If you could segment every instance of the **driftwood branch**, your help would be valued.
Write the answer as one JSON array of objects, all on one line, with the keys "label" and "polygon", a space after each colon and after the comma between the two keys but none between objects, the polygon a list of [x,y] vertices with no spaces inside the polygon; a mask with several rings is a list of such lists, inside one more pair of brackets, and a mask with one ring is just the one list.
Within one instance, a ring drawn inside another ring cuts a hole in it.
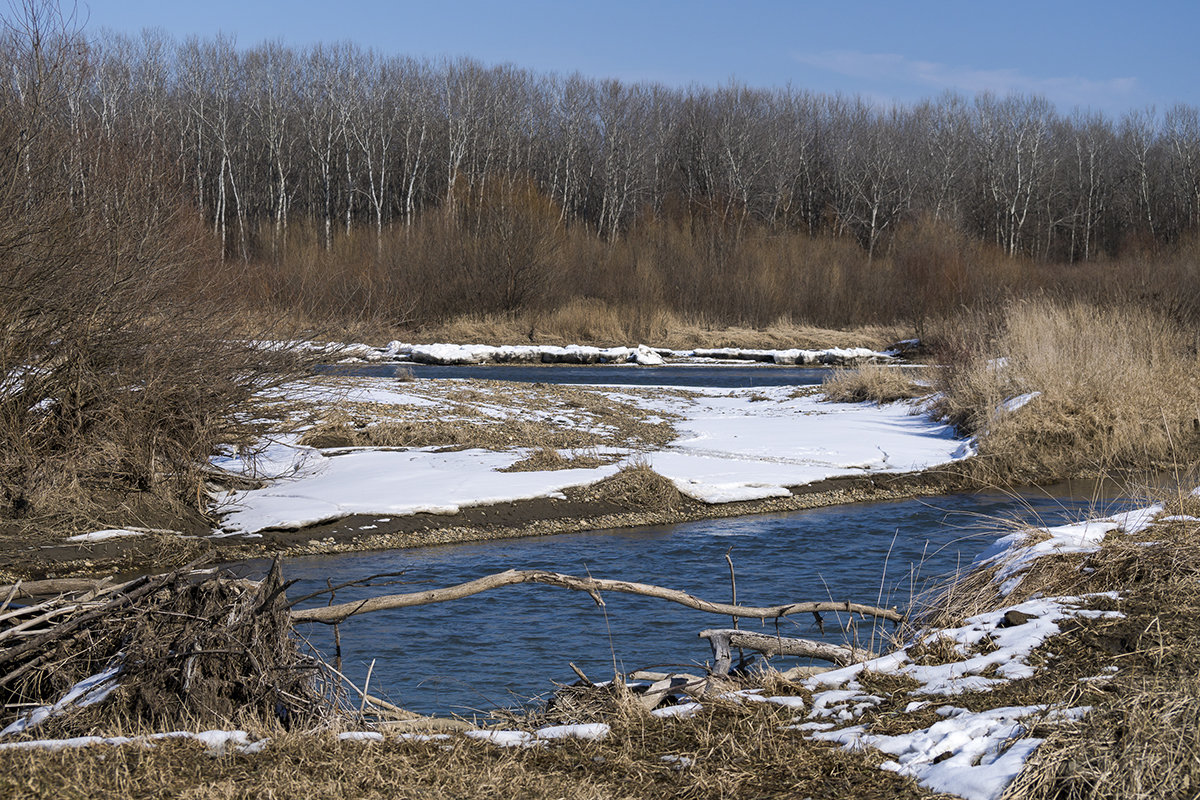
[{"label": "driftwood branch", "polygon": [[724,674],[729,672],[732,662],[732,648],[753,650],[768,655],[784,655],[814,658],[844,666],[876,658],[876,654],[868,650],[803,639],[782,637],[731,629],[709,629],[700,632],[699,637],[708,639],[713,649],[714,659],[713,674]]},{"label": "driftwood branch", "polygon": [[855,613],[895,622],[903,621],[903,615],[896,610],[849,602],[802,602],[766,607],[754,607],[706,601],[683,591],[647,584],[607,579],[575,576],[540,570],[509,570],[453,586],[410,593],[386,595],[324,607],[290,611],[293,622],[317,622],[335,624],[357,614],[436,603],[466,597],[485,591],[515,584],[534,583],[587,592],[594,597],[605,591],[632,594],[668,600],[700,611],[734,617],[762,619],[775,619],[798,613],[829,612]]}]

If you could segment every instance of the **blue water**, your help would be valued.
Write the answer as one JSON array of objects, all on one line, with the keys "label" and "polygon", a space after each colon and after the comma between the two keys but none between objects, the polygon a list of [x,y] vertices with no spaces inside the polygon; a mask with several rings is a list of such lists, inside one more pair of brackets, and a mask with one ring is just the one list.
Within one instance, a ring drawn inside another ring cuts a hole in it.
[{"label": "blue water", "polygon": [[[1007,520],[1058,522],[1076,519],[1096,510],[1089,497],[990,494],[981,493],[894,502],[848,505],[792,513],[695,522],[671,526],[575,534],[288,560],[284,577],[301,581],[288,592],[294,598],[326,586],[382,572],[403,572],[404,585],[338,591],[337,601],[455,584],[509,568],[532,568],[661,584],[721,602],[731,598],[726,552],[736,565],[738,601],[749,606],[831,599],[904,606],[931,581],[967,565],[1006,529]],[[553,690],[552,681],[573,682],[572,661],[595,680],[611,677],[614,666],[623,671],[666,664],[697,669],[712,653],[697,633],[707,627],[727,627],[730,620],[655,599],[609,594],[602,610],[586,594],[543,586],[513,586],[446,603],[353,617],[340,627],[345,672],[360,684],[374,659],[371,687],[401,706],[422,712],[462,712],[516,705]],[[822,638],[812,617],[808,614],[780,621],[781,635]],[[313,624],[304,631],[325,654],[332,655],[332,630]],[[826,615],[826,639],[841,641],[834,615]],[[870,622],[856,632],[860,644],[871,644]],[[742,622],[743,628],[775,631],[774,623]]]},{"label": "blue water", "polygon": [[675,365],[659,367],[620,365],[571,366],[565,365],[503,365],[439,366],[408,364],[342,364],[316,367],[318,374],[366,377],[393,377],[400,373],[410,373],[417,378],[471,378],[536,383],[721,387],[719,388],[818,385],[831,373],[831,368],[760,365],[713,366],[709,365]]}]

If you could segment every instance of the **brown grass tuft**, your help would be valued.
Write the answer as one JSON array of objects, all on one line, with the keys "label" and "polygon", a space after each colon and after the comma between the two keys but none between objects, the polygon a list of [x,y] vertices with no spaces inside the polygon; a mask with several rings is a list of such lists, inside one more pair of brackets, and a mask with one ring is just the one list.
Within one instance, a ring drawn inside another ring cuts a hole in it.
[{"label": "brown grass tuft", "polygon": [[621,469],[617,474],[596,484],[593,489],[602,499],[630,509],[665,512],[676,511],[682,506],[683,497],[673,482],[654,471],[647,461],[635,460]]},{"label": "brown grass tuft", "polygon": [[869,364],[856,368],[836,369],[833,374],[822,383],[822,390],[827,400],[834,402],[873,402],[879,404],[920,397],[930,393],[929,387],[916,383],[910,371],[892,366],[876,364]]},{"label": "brown grass tuft", "polygon": [[598,467],[618,458],[614,455],[609,462],[592,452],[573,453],[569,456],[564,456],[559,449],[547,446],[542,446],[533,450],[528,456],[499,471],[506,472],[537,471],[549,471],[569,469],[585,469]]}]

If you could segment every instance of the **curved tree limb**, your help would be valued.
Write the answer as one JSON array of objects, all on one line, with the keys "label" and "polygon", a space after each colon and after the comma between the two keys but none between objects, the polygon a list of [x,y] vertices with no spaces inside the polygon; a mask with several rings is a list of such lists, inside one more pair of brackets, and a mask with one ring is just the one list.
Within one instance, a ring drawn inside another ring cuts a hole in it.
[{"label": "curved tree limb", "polygon": [[508,570],[453,586],[411,593],[386,595],[324,607],[291,611],[292,622],[316,622],[336,624],[354,615],[390,609],[423,605],[457,599],[504,586],[526,583],[535,583],[586,592],[598,599],[598,593],[606,591],[633,594],[667,600],[704,612],[743,618],[774,619],[798,613],[829,612],[849,612],[900,623],[904,618],[898,610],[848,602],[804,602],[766,607],[753,607],[707,601],[682,591],[654,585],[616,580],[575,576],[540,570]]}]

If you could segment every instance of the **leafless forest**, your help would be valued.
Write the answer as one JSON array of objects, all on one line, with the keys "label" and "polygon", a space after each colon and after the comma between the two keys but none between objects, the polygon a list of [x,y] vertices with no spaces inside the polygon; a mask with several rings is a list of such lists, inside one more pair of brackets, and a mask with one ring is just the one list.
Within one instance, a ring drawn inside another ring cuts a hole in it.
[{"label": "leafless forest", "polygon": [[[135,37],[67,32],[56,92],[36,98],[55,127],[56,172],[73,207],[101,202],[94,175],[115,159],[134,169],[151,195],[169,194],[210,233],[208,241],[243,296],[323,319],[364,315],[395,323],[426,323],[457,314],[551,308],[581,297],[759,326],[783,316],[829,325],[904,321],[1026,289],[1085,293],[1131,291],[1142,297],[1190,282],[1200,215],[1200,114],[1191,106],[1134,111],[1117,120],[1090,112],[1061,113],[1042,97],[946,96],[913,106],[881,107],[857,98],[742,86],[675,88],[536,73],[464,59],[431,61],[384,55],[348,44],[295,48],[272,42],[242,48],[229,39],[174,41],[153,31]],[[7,103],[30,104],[29,42],[9,38],[6,58],[18,67],[6,83]],[[1192,265],[1180,274],[1179,251]]]}]

